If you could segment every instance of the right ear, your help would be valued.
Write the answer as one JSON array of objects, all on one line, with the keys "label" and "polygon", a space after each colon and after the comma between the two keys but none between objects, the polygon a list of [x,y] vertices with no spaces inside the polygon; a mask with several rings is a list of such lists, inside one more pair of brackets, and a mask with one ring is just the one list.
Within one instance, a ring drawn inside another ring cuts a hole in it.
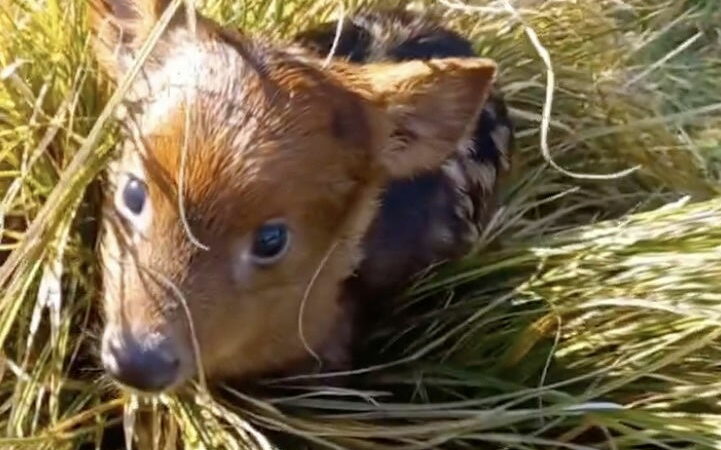
[{"label": "right ear", "polygon": [[483,58],[444,58],[425,61],[417,60],[405,62],[368,64],[361,67],[362,75],[369,87],[371,99],[384,109],[389,129],[388,139],[377,155],[377,161],[390,178],[406,178],[438,168],[457,150],[458,144],[471,136],[477,122],[482,107],[490,93],[496,70],[496,62]]},{"label": "right ear", "polygon": [[90,0],[90,22],[95,55],[104,72],[113,79],[118,79],[131,67],[134,54],[140,48],[150,32],[172,0]]}]

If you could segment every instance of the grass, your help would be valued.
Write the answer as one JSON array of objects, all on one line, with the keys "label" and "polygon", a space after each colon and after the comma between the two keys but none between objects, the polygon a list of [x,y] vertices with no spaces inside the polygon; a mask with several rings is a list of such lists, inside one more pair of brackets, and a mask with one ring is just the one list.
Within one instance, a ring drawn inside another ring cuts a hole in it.
[{"label": "grass", "polygon": [[[182,397],[165,396],[147,401],[121,395],[104,381],[97,360],[98,332],[97,278],[93,248],[98,202],[98,177],[112,152],[116,134],[106,115],[118,96],[99,81],[88,47],[84,0],[0,0],[0,184],[2,237],[0,251],[0,448],[65,449],[96,448],[114,432],[138,434],[144,448],[288,448],[322,448],[677,449],[721,447],[721,203],[717,197],[721,170],[721,42],[717,26],[721,9],[714,0],[600,0],[516,2],[522,23],[500,2],[477,2],[490,8],[478,9],[449,0],[434,5],[453,27],[471,35],[479,52],[500,61],[502,86],[518,126],[515,168],[503,191],[504,205],[473,256],[438,270],[409,288],[392,315],[368,341],[367,369],[352,375],[349,389],[289,387],[281,394],[254,397],[225,387],[214,397],[200,390]],[[279,39],[338,12],[338,3],[324,0],[262,1],[207,0],[202,10],[221,22]],[[575,177],[551,167],[540,150],[544,126],[552,159]],[[546,67],[526,32],[533,30],[551,57]],[[551,106],[550,120],[544,124],[542,110]],[[635,167],[626,177],[608,176]],[[548,89],[549,67],[556,82]]]}]

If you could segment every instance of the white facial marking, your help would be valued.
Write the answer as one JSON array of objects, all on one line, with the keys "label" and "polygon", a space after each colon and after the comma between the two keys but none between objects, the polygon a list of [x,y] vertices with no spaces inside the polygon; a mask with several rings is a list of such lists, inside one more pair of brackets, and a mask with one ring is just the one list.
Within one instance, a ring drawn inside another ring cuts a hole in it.
[{"label": "white facial marking", "polygon": [[151,135],[155,129],[165,123],[174,111],[178,111],[182,104],[191,104],[202,86],[201,81],[206,74],[213,55],[209,50],[196,43],[188,42],[176,48],[163,60],[163,64],[159,68],[140,75],[138,81],[133,90],[133,96],[146,103],[139,125],[141,135]]},{"label": "white facial marking", "polygon": [[251,278],[253,271],[252,259],[250,253],[250,249],[252,241],[252,236],[245,236],[232,244],[231,250],[233,255],[232,275],[235,282],[241,285],[247,284]]}]

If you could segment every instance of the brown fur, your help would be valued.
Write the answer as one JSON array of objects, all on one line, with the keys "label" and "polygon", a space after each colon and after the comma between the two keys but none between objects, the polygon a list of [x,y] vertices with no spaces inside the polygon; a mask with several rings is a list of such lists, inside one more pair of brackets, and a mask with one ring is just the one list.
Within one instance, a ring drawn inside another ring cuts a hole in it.
[{"label": "brown fur", "polygon": [[[242,378],[283,370],[318,353],[327,363],[346,360],[332,337],[347,331],[344,308],[339,302],[342,282],[351,274],[361,258],[360,242],[376,213],[378,196],[386,182],[439,167],[467,134],[486,97],[496,67],[486,59],[452,59],[358,66],[334,61],[328,68],[313,56],[266,47],[200,18],[194,35],[179,16],[172,22],[129,92],[123,118],[130,135],[109,173],[110,189],[104,215],[102,250],[107,328],[137,334],[152,332],[171,337],[180,354],[184,381],[194,373],[193,343],[179,292],[189,308],[205,372],[210,378]],[[121,78],[168,1],[118,0],[109,5],[94,1],[95,49],[102,68],[113,80]],[[256,267],[241,258],[258,226],[278,216],[285,219],[293,233],[290,252],[271,267]],[[125,171],[144,179],[149,189],[148,219],[142,226],[120,217],[112,200],[122,185]],[[178,205],[181,192],[187,223],[193,237],[209,249],[200,249],[188,234]]]}]

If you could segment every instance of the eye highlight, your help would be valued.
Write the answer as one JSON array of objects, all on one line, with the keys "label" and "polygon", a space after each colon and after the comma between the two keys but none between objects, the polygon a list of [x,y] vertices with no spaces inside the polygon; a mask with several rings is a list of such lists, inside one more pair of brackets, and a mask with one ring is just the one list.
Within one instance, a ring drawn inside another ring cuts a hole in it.
[{"label": "eye highlight", "polygon": [[125,208],[134,215],[140,215],[142,212],[145,206],[147,195],[147,188],[144,182],[133,176],[129,176],[123,189],[122,194],[122,201]]},{"label": "eye highlight", "polygon": [[255,264],[266,266],[275,263],[284,256],[289,246],[290,240],[290,233],[285,223],[276,221],[272,221],[264,224],[256,230],[253,239],[251,250],[251,255]]},{"label": "eye highlight", "polygon": [[141,235],[147,231],[151,223],[152,217],[152,206],[148,186],[144,180],[140,176],[125,172],[118,175],[117,182],[117,188],[114,194],[114,205],[116,210],[126,223],[132,226],[133,230]]}]

